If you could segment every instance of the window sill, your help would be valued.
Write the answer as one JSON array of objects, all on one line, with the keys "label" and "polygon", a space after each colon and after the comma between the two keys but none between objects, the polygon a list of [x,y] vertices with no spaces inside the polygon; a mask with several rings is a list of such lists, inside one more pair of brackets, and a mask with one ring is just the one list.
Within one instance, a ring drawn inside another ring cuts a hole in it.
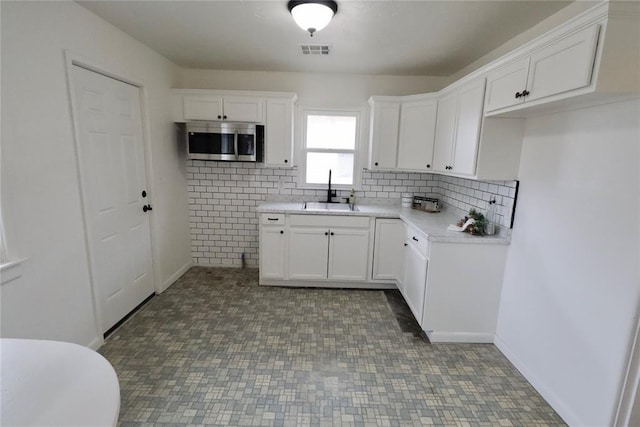
[{"label": "window sill", "polygon": [[18,278],[22,276],[23,271],[22,269],[22,265],[27,259],[19,259],[17,260],[9,261],[0,265],[0,285],[3,285]]}]

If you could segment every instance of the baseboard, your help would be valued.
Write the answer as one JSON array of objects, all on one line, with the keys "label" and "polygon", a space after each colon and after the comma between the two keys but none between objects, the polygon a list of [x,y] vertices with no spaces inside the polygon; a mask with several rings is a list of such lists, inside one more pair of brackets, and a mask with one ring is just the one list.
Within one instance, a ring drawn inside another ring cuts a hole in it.
[{"label": "baseboard", "polygon": [[569,426],[576,426],[589,425],[583,420],[570,408],[536,375],[527,367],[499,336],[495,336],[495,345],[502,353],[537,391],[558,414]]},{"label": "baseboard", "polygon": [[485,333],[476,333],[454,332],[435,332],[431,331],[426,333],[431,343],[479,343],[490,344],[494,343],[495,334]]},{"label": "baseboard", "polygon": [[87,347],[95,351],[97,351],[104,343],[104,339],[101,337],[95,337],[87,346]]},{"label": "baseboard", "polygon": [[158,289],[158,293],[164,292],[167,288],[177,281],[189,268],[195,264],[190,260],[181,267],[165,281],[162,285],[162,289]]},{"label": "baseboard", "polygon": [[287,280],[281,280],[265,279],[260,282],[260,285],[265,286],[293,287],[300,288],[329,288],[352,289],[362,289],[377,290],[394,289],[396,288],[395,284],[385,283],[352,282],[317,281]]}]

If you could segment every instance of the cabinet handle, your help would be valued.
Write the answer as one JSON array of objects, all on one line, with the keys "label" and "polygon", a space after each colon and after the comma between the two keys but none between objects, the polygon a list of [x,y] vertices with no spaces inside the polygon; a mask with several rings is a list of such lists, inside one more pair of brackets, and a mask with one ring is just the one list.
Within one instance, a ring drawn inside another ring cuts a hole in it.
[{"label": "cabinet handle", "polygon": [[413,240],[417,242],[420,241],[414,236],[413,235],[412,240]]},{"label": "cabinet handle", "polygon": [[429,164],[427,164],[426,167],[429,168],[432,166]]},{"label": "cabinet handle", "polygon": [[280,234],[283,234],[285,232],[282,230],[280,230]]},{"label": "cabinet handle", "polygon": [[330,235],[333,236],[334,234],[334,232],[331,232]]},{"label": "cabinet handle", "polygon": [[378,162],[374,162],[376,163],[373,165],[378,166]]},{"label": "cabinet handle", "polygon": [[226,114],[225,116],[224,114],[223,119],[226,120],[227,118]]},{"label": "cabinet handle", "polygon": [[531,93],[525,89],[522,93],[523,98],[524,97],[529,95]]},{"label": "cabinet handle", "polygon": [[517,99],[525,95],[522,94],[524,93],[519,92],[516,92],[515,97]]},{"label": "cabinet handle", "polygon": [[329,236],[327,235],[330,233],[326,232],[324,234],[325,236]]},{"label": "cabinet handle", "polygon": [[222,119],[222,116],[220,115],[217,116],[218,119]]},{"label": "cabinet handle", "polygon": [[279,219],[277,218],[267,218],[268,221],[276,221]]},{"label": "cabinet handle", "polygon": [[284,162],[285,164],[289,162],[288,161],[287,159],[284,159]]},{"label": "cabinet handle", "polygon": [[408,243],[404,243],[405,248],[407,245],[408,247]]}]

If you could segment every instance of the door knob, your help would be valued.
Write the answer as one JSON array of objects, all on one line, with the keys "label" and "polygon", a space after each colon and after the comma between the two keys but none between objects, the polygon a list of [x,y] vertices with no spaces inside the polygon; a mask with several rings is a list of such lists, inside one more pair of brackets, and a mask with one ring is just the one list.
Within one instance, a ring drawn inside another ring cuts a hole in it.
[{"label": "door knob", "polygon": [[143,208],[143,212],[151,211],[152,209],[151,205],[149,203],[148,205],[144,205]]}]

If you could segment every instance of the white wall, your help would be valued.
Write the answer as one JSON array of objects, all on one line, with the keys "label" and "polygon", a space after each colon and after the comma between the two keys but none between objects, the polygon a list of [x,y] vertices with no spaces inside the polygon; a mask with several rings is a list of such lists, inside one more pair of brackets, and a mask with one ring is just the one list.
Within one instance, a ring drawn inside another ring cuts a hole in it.
[{"label": "white wall", "polygon": [[368,98],[373,95],[385,95],[398,96],[438,91],[446,85],[448,77],[412,76],[375,76],[369,75],[278,72],[183,69],[182,74],[181,88],[188,88],[230,90],[249,90],[295,92],[298,96],[298,104],[313,107],[366,106]]},{"label": "white wall", "polygon": [[520,168],[521,183],[513,233],[506,267],[497,334],[499,347],[568,423],[583,426],[604,426],[612,423],[634,331],[640,293],[639,260],[640,102],[630,101],[529,119],[527,123]]},{"label": "white wall", "polygon": [[170,116],[170,89],[179,79],[179,68],[74,2],[2,2],[2,163],[1,202],[10,254],[16,257],[27,257],[23,277],[1,286],[1,336],[55,339],[96,346],[100,341],[95,327],[84,232],[64,55],[66,49],[143,83],[147,91],[152,168],[155,192],[150,194],[154,209],[155,238],[153,242],[157,262],[156,279],[160,286],[168,284],[174,275],[191,262],[188,223],[185,162],[178,152]]}]

